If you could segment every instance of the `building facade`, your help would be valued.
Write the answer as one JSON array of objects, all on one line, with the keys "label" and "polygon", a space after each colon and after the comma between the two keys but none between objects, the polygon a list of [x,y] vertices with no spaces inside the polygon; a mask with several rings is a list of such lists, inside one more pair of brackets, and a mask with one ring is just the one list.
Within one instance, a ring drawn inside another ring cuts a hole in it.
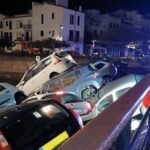
[{"label": "building facade", "polygon": [[64,41],[68,42],[71,46],[70,49],[75,50],[81,53],[82,55],[83,51],[84,27],[84,17],[85,17],[84,13],[80,11],[72,10],[68,9],[68,0],[55,0],[57,1],[49,2],[38,3],[34,2],[32,4],[32,9],[30,13],[29,14],[21,15],[17,15],[12,17],[8,17],[1,15],[0,16],[0,38],[6,38],[6,37],[13,41],[16,40],[20,39],[30,41],[43,40],[49,38],[53,38],[57,40]]}]

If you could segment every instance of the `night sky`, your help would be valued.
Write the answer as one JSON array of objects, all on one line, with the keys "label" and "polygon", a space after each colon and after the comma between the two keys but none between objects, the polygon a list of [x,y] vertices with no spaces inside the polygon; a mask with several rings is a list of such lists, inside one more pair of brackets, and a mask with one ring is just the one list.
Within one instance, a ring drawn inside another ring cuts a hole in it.
[{"label": "night sky", "polygon": [[[140,13],[150,13],[150,0],[69,0],[69,8],[76,8],[80,5],[82,5],[83,9],[91,9],[93,8],[100,9],[102,13],[113,11],[121,8],[129,10],[133,10],[138,9]],[[22,13],[26,12],[27,10],[31,8],[31,2],[32,0],[1,0],[0,3],[0,13],[2,13],[10,15]],[[35,1],[41,2],[44,0],[33,0]]]}]

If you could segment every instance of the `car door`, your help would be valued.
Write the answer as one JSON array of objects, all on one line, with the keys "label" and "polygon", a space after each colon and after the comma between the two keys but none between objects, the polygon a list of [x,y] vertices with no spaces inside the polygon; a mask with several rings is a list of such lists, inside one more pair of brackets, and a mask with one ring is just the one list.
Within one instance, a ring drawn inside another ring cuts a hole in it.
[{"label": "car door", "polygon": [[97,106],[97,108],[98,112],[102,112],[103,111],[110,106],[113,102],[113,95],[111,94],[103,98],[98,102],[96,106]]},{"label": "car door", "polygon": [[9,103],[9,102],[11,99],[11,94],[9,90],[9,89],[6,88],[2,85],[0,85],[0,105],[1,105],[5,103]]}]

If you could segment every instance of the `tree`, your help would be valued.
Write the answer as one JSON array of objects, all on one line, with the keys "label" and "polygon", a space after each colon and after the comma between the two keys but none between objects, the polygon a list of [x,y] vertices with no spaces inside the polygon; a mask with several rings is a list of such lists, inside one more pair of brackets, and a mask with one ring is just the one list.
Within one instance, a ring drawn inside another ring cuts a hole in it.
[{"label": "tree", "polygon": [[65,47],[69,47],[70,45],[64,41],[61,41],[50,38],[46,38],[48,39],[45,39],[41,41],[35,41],[28,43],[33,47],[44,48],[42,47],[46,48],[50,48],[51,49]]}]

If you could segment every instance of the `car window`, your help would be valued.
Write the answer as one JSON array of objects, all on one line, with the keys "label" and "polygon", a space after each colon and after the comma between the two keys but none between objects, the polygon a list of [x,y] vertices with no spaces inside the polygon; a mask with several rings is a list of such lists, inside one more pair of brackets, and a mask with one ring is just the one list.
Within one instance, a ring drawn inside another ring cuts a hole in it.
[{"label": "car window", "polygon": [[62,51],[62,52],[55,53],[55,57],[56,56],[60,58],[66,57],[68,55],[67,52]]},{"label": "car window", "polygon": [[51,99],[55,99],[59,101],[64,104],[67,103],[69,103],[82,102],[84,101],[75,95],[68,93],[66,94],[57,94],[59,95],[55,94],[49,95],[42,98],[43,99],[49,99],[47,98]]},{"label": "car window", "polygon": [[1,92],[6,89],[4,86],[0,85],[0,92]]},{"label": "car window", "polygon": [[57,80],[52,80],[43,86],[43,88],[40,93],[44,93],[49,92],[56,91],[60,89],[61,89],[62,85],[61,84],[60,79],[55,79]]},{"label": "car window", "polygon": [[103,111],[113,103],[113,99],[112,95],[110,95],[108,96],[101,100],[102,101],[98,104],[97,108],[99,112],[102,112]]},{"label": "car window", "polygon": [[101,63],[96,64],[94,65],[96,69],[100,70],[100,69],[104,67],[105,64]]},{"label": "car window", "polygon": [[72,72],[67,74],[63,76],[62,75],[61,82],[63,87],[65,87],[71,85],[79,78],[81,74],[80,71],[74,71]]},{"label": "car window", "polygon": [[17,119],[6,126],[3,130],[4,134],[8,140],[10,144],[10,146],[12,142],[13,144],[14,149],[19,150],[33,150],[38,149],[46,143],[62,132],[68,127],[66,123],[68,120],[70,116],[68,112],[63,109],[63,108],[56,104],[49,104],[42,106],[39,105],[39,107],[33,108],[27,111]]},{"label": "car window", "polygon": [[116,95],[117,99],[125,93],[131,88],[129,87],[122,89],[118,91],[116,91]]}]

